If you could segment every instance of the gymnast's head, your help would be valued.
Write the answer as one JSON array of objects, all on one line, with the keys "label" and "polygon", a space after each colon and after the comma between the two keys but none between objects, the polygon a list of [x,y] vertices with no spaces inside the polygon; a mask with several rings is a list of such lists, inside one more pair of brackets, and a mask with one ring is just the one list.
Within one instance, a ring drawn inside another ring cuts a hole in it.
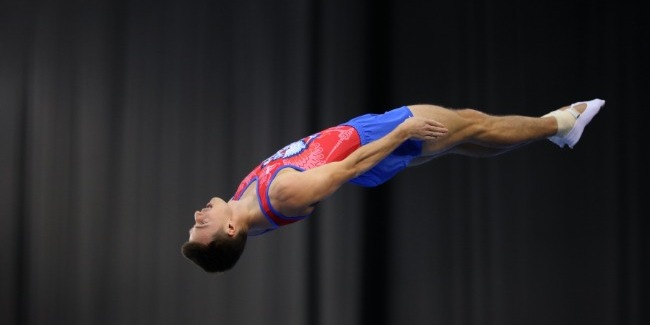
[{"label": "gymnast's head", "polygon": [[204,271],[212,273],[223,272],[232,268],[239,259],[245,247],[247,236],[247,228],[233,217],[233,212],[228,203],[221,199],[216,197],[211,199],[204,208],[194,214],[195,224],[189,229],[189,240],[182,245],[182,253],[185,257],[201,267]]}]

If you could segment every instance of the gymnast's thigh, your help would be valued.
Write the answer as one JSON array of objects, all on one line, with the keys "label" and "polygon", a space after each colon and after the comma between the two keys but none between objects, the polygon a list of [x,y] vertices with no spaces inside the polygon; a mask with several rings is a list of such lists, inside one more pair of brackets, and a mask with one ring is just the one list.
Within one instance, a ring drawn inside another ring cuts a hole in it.
[{"label": "gymnast's thigh", "polygon": [[460,144],[470,142],[476,131],[474,124],[475,118],[471,115],[482,114],[474,110],[462,109],[450,109],[435,105],[423,104],[425,105],[410,105],[408,106],[414,116],[433,119],[443,124],[450,131],[447,135],[441,138],[435,140],[425,141],[423,144],[421,156],[436,156],[447,152]]}]

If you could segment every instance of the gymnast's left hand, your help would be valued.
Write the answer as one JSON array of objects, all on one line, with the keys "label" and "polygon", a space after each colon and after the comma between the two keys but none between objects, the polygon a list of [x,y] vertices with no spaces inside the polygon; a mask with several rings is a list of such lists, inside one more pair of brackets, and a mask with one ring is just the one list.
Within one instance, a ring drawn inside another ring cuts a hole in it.
[{"label": "gymnast's left hand", "polygon": [[409,138],[413,139],[422,140],[436,140],[442,137],[447,135],[448,129],[441,123],[435,120],[426,118],[418,117],[410,117],[401,123],[400,127],[406,128]]}]

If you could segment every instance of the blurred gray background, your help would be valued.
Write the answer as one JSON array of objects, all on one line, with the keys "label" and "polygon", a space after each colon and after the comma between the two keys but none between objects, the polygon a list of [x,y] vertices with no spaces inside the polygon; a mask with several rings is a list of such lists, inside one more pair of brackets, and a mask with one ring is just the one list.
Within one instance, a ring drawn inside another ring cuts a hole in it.
[{"label": "blurred gray background", "polygon": [[[648,324],[648,237],[648,215],[640,194],[647,183],[648,153],[643,115],[649,106],[650,24],[640,5],[625,1],[490,1],[354,0],[270,1],[0,0],[0,315],[2,324],[415,324],[591,324]],[[179,253],[196,211],[213,196],[229,199],[241,179],[261,161],[287,143],[360,114],[383,111],[407,104],[430,103],[456,108],[471,107],[493,114],[520,114],[539,116],[564,105],[597,97],[608,101],[573,151],[543,141],[489,160],[450,156],[405,171],[380,188],[365,189],[349,185],[321,205],[312,218],[251,240],[238,265],[222,275],[206,274]]]}]

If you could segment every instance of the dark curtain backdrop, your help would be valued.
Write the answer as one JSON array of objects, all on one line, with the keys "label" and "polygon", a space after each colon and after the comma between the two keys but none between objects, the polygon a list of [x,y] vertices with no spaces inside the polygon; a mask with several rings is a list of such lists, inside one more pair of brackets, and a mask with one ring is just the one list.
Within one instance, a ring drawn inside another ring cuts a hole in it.
[{"label": "dark curtain backdrop", "polygon": [[[650,79],[650,24],[642,6],[626,1],[479,1],[365,0],[264,1],[0,0],[0,316],[2,324],[508,324],[648,324],[648,213],[642,203],[648,165],[646,125]],[[560,149],[546,140],[489,160],[450,156],[405,171],[380,188],[362,189],[349,185],[321,205],[317,213],[306,220],[261,237],[251,238],[238,266],[222,275],[207,274],[181,256],[180,249],[193,222],[192,213],[214,195],[229,199],[242,177],[256,164],[289,142],[357,115],[415,103],[477,108],[491,114],[542,115],[563,105],[596,97],[608,101],[574,150]]]}]

